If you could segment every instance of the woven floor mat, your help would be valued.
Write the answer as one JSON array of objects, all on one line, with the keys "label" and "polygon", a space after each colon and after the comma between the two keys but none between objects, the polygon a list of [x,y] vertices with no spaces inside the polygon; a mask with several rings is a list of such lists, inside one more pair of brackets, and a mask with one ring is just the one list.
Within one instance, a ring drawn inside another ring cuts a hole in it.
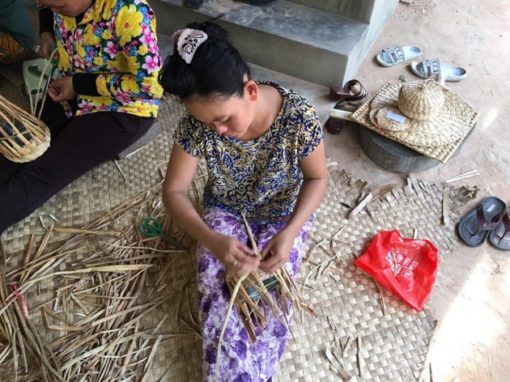
[{"label": "woven floor mat", "polygon": [[[456,246],[451,229],[441,225],[442,193],[439,186],[417,182],[419,188],[400,187],[381,201],[373,202],[366,211],[349,220],[345,218],[352,208],[368,191],[368,183],[361,181],[352,181],[345,172],[331,169],[332,174],[330,186],[324,202],[318,210],[308,244],[307,258],[302,267],[299,280],[301,286],[305,279],[310,287],[304,287],[304,295],[319,314],[317,318],[298,314],[292,328],[293,337],[281,362],[276,381],[338,381],[338,374],[353,376],[352,380],[408,381],[417,379],[423,367],[434,326],[427,310],[417,314],[387,292],[382,292],[385,303],[384,315],[378,291],[374,282],[352,265],[352,259],[361,252],[368,241],[378,229],[398,228],[410,236],[417,226],[422,237],[432,237],[443,256]],[[153,275],[152,280],[164,276],[161,293],[169,293],[160,306],[143,317],[140,327],[151,331],[158,327],[158,334],[183,333],[175,338],[167,339],[160,344],[151,369],[151,381],[201,381],[201,342],[197,330],[196,259],[191,253],[173,254],[158,265],[160,270]],[[45,342],[50,343],[65,333],[47,331],[37,312],[37,307],[52,298],[62,284],[53,279],[26,295],[30,307],[34,312],[32,320],[44,335]],[[474,194],[465,189],[452,190],[450,208],[453,213]],[[69,256],[59,269],[69,269],[85,259],[86,250]],[[161,205],[157,205],[160,195],[154,195],[146,200],[147,205],[161,212]],[[320,261],[328,258],[333,252],[339,256],[326,267],[317,267]],[[130,223],[114,221],[113,226],[121,226]],[[361,344],[358,361],[358,337]],[[361,365],[363,377],[359,376],[360,371],[357,365]],[[350,346],[343,348],[350,340]],[[142,209],[137,207],[134,214]]]},{"label": "woven floor mat", "polygon": [[[120,172],[113,161],[104,163],[73,182],[25,219],[17,224],[7,229],[2,237],[7,252],[15,252],[21,250],[27,242],[22,239],[31,233],[43,231],[42,224],[49,225],[80,227],[101,215],[104,212],[162,180],[166,167],[172,142],[171,131],[177,122],[183,109],[180,104],[167,98],[161,105],[160,114],[162,133],[141,150],[128,158],[117,162],[121,169]],[[53,217],[59,220],[54,221]]]},{"label": "woven floor mat", "polygon": [[[399,229],[405,236],[412,237],[416,228],[418,237],[430,239],[438,248],[442,257],[452,251],[456,245],[453,227],[442,225],[443,188],[439,185],[425,183],[411,178],[408,186],[396,188],[380,200],[370,203],[366,210],[353,218],[347,219],[349,212],[368,191],[366,182],[354,181],[343,171],[330,168],[332,180],[325,199],[317,211],[308,246],[307,259],[300,273],[300,282],[308,281],[304,289],[304,296],[319,313],[319,317],[301,316],[293,327],[294,338],[290,343],[281,363],[277,381],[339,381],[339,375],[352,377],[351,381],[402,381],[417,380],[421,374],[434,328],[434,323],[426,309],[418,314],[387,292],[382,290],[385,314],[376,284],[366,275],[353,265],[353,259],[361,254],[372,237],[380,230]],[[454,220],[459,207],[476,195],[476,190],[462,188],[450,191],[450,217]],[[342,354],[342,348],[350,337],[352,345]],[[357,355],[357,340],[359,336],[361,344],[359,362]],[[323,261],[336,256],[329,266]],[[326,350],[338,356],[330,356],[331,362],[326,355]],[[358,363],[361,362],[361,378]]]},{"label": "woven floor mat", "polygon": [[[351,179],[347,173],[330,166],[331,180],[326,197],[317,212],[308,243],[305,260],[298,279],[300,286],[306,280],[309,287],[303,287],[304,296],[319,314],[316,318],[298,313],[292,326],[293,334],[275,380],[280,381],[339,381],[339,372],[353,376],[352,380],[401,381],[415,380],[423,368],[435,324],[426,310],[417,314],[387,292],[381,292],[386,306],[384,316],[377,287],[372,280],[352,265],[354,257],[360,255],[367,243],[378,230],[398,228],[405,236],[417,235],[430,240],[438,247],[442,256],[453,250],[456,244],[453,226],[442,226],[443,186],[421,182],[411,178],[406,186],[399,186],[380,200],[370,203],[364,211],[347,220],[348,213],[371,191],[366,181]],[[158,183],[161,179],[172,143],[170,132],[182,110],[178,104],[171,101],[162,105],[161,114],[163,133],[147,147],[128,159],[121,161],[120,165],[127,179],[126,181],[113,163],[106,163],[74,182],[26,219],[6,231],[2,237],[6,251],[11,254],[24,249],[31,233],[44,233],[40,217],[45,225],[83,226],[120,203]],[[188,334],[161,343],[153,360],[151,381],[201,381],[201,342],[196,330],[197,307],[195,257],[186,254],[173,256],[159,266],[166,271],[164,278],[165,290],[173,291],[170,297],[143,319],[143,328],[158,328],[160,333],[184,332]],[[475,195],[473,190],[451,188],[449,208],[452,222],[458,208]],[[29,306],[34,307],[48,300],[58,285],[50,282],[40,288],[41,292],[28,295]],[[71,265],[82,260],[85,252],[72,255],[65,263]],[[326,266],[319,264],[332,256],[336,257]],[[336,355],[340,360],[328,360],[326,353]],[[350,339],[350,346],[342,352],[340,348]],[[361,345],[358,358],[357,337]],[[147,202],[158,204],[157,198]],[[152,207],[162,209],[161,204]]]}]

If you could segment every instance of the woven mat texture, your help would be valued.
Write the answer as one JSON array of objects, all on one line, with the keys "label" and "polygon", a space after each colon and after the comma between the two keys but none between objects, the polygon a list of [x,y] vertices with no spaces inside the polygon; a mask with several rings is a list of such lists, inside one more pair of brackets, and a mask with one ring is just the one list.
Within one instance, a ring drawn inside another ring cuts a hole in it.
[{"label": "woven mat texture", "polygon": [[378,101],[377,97],[383,89],[389,89],[393,97],[386,96],[392,100],[398,98],[398,91],[400,87],[387,83],[377,92],[350,116],[353,120],[374,131],[390,139],[400,143],[422,154],[440,161],[444,163],[453,155],[467,136],[474,127],[478,114],[469,106],[465,104],[457,95],[452,95],[455,102],[455,108],[458,109],[457,113],[461,113],[468,117],[468,121],[461,129],[460,136],[451,142],[441,145],[421,145],[411,142],[405,138],[405,132],[393,132],[384,130],[377,127],[371,119],[372,107],[376,100],[378,105],[375,110],[379,109],[381,106],[385,106],[384,102]]},{"label": "woven mat texture", "polygon": [[[80,227],[101,215],[106,211],[162,180],[165,172],[170,150],[173,143],[171,132],[183,110],[181,104],[166,97],[160,109],[160,116],[163,132],[147,145],[130,157],[117,162],[125,176],[121,173],[113,161],[104,163],[73,182],[25,219],[17,224],[7,229],[2,236],[5,248],[9,252],[15,252],[21,250],[25,244],[24,239],[31,233],[44,231],[43,225],[56,224],[63,227]],[[15,93],[9,86],[0,87],[0,91],[5,88],[11,94]],[[59,219],[56,223],[52,217]]]},{"label": "woven mat texture", "polygon": [[[361,254],[371,238],[381,229],[399,229],[405,236],[412,236],[416,229],[419,237],[431,240],[439,249],[442,257],[453,250],[456,244],[453,227],[441,225],[443,191],[441,186],[413,180],[406,186],[400,186],[353,218],[347,219],[348,213],[371,187],[364,181],[354,179],[331,164],[331,180],[327,194],[316,214],[308,245],[307,254],[298,279],[300,286],[307,275],[309,287],[302,288],[305,298],[319,314],[318,318],[296,313],[292,329],[293,337],[281,362],[275,381],[338,381],[339,377],[331,368],[325,354],[326,348],[336,349],[339,341],[345,344],[348,337],[361,339],[360,359],[362,376],[358,367],[357,344],[355,340],[344,353],[341,367],[356,381],[404,381],[417,379],[424,366],[429,345],[434,329],[434,323],[427,310],[417,313],[383,290],[386,312],[383,316],[378,290],[373,281],[353,265],[352,260]],[[20,251],[26,246],[30,233],[45,233],[42,224],[78,227],[82,226],[124,201],[160,182],[172,144],[171,131],[182,111],[182,106],[168,98],[161,107],[162,134],[139,152],[120,163],[125,179],[112,162],[103,164],[77,180],[55,196],[26,219],[7,230],[2,237],[6,252],[12,254]],[[191,254],[168,259],[173,263],[164,277],[168,287],[177,293],[144,319],[144,326],[154,328],[166,314],[169,318],[159,330],[165,333],[192,326],[197,309],[195,270],[196,258]],[[152,369],[152,380],[173,381],[201,381],[201,344],[199,336],[190,334],[161,344],[155,357]],[[452,189],[450,208],[452,214],[471,197],[463,189]],[[47,298],[47,294],[30,294],[29,305],[36,306]],[[337,256],[326,269],[320,268],[320,276],[313,270],[322,261],[333,255]],[[50,281],[40,290],[51,292],[52,285]],[[76,262],[84,253],[68,261]],[[51,216],[58,219],[57,224]]]},{"label": "woven mat texture", "polygon": [[[426,356],[435,325],[427,309],[417,314],[388,292],[382,291],[387,312],[383,315],[377,287],[373,281],[353,265],[353,259],[361,254],[372,237],[380,230],[399,229],[404,236],[412,237],[416,228],[418,237],[430,239],[438,248],[442,257],[456,248],[456,241],[453,229],[441,224],[443,191],[441,186],[412,180],[408,186],[398,187],[381,200],[370,204],[366,211],[348,220],[348,214],[360,196],[366,194],[368,186],[365,182],[352,179],[343,171],[330,168],[332,179],[325,200],[317,211],[309,244],[308,260],[300,273],[302,281],[313,268],[312,262],[318,263],[334,255],[339,256],[323,273],[319,267],[319,276],[313,271],[308,283],[313,289],[305,288],[305,296],[321,315],[317,318],[304,315],[304,322],[293,325],[294,339],[290,343],[279,370],[278,381],[338,381],[338,377],[330,368],[325,352],[328,347],[339,350],[338,340],[344,343],[348,337],[361,339],[360,357],[362,378],[358,366],[356,342],[344,354],[341,365],[354,381],[401,381],[416,380],[425,366]],[[454,211],[474,195],[467,190],[458,189],[450,192],[451,201],[450,210]]]}]

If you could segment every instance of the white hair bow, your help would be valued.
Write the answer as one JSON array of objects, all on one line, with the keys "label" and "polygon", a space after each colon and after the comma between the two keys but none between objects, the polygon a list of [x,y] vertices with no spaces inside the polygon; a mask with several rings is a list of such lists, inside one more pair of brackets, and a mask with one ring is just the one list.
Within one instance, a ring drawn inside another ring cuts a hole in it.
[{"label": "white hair bow", "polygon": [[187,28],[174,32],[171,38],[173,43],[177,45],[177,49],[178,53],[184,61],[188,64],[190,64],[198,47],[202,44],[208,39],[208,35],[203,31],[195,29]]}]

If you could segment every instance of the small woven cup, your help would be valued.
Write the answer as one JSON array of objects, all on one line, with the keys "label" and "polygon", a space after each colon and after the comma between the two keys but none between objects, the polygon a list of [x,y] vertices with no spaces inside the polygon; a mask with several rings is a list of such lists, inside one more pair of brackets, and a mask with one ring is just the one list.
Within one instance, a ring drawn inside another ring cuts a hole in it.
[{"label": "small woven cup", "polygon": [[398,101],[398,107],[401,112],[408,117],[416,120],[425,121],[432,119],[443,107],[445,100],[443,89],[435,80],[429,80],[417,83],[403,84],[399,92]]}]

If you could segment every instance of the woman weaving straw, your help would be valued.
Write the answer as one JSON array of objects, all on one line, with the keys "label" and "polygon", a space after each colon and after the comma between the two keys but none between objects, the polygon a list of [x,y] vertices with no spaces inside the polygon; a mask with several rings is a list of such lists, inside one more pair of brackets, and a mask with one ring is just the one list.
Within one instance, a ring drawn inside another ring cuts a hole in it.
[{"label": "woman weaving straw", "polygon": [[31,162],[24,164],[14,163],[0,156],[0,233],[29,214],[58,191],[89,170],[106,161],[129,146],[147,132],[157,115],[162,89],[157,80],[160,64],[160,58],[156,38],[154,15],[146,0],[38,0],[38,5],[45,8],[40,11],[41,41],[41,52],[48,56],[55,41],[58,54],[58,76],[49,86],[48,95],[41,118],[51,130],[51,146],[43,155]]},{"label": "woman weaving straw", "polygon": [[[227,40],[225,30],[213,23],[208,22],[201,24],[194,23],[174,34],[174,54],[168,58],[161,73],[160,81],[166,91],[181,98],[188,111],[182,118],[175,133],[176,144],[171,155],[164,185],[164,201],[169,213],[179,225],[199,242],[198,263],[200,313],[203,335],[203,364],[204,380],[215,380],[216,368],[222,381],[270,381],[286,346],[289,331],[285,322],[269,312],[266,327],[256,327],[256,342],[252,343],[238,312],[234,310],[229,320],[217,364],[216,351],[230,296],[225,280],[226,271],[240,276],[259,269],[271,273],[285,266],[293,277],[297,273],[313,213],[325,193],[328,178],[322,129],[313,107],[299,95],[274,83],[252,81],[248,66],[237,51]],[[204,193],[204,218],[197,213],[187,195],[200,158],[205,158],[208,170],[208,181]],[[241,217],[242,213],[247,216],[257,245],[262,249],[262,261],[255,257]]]}]

